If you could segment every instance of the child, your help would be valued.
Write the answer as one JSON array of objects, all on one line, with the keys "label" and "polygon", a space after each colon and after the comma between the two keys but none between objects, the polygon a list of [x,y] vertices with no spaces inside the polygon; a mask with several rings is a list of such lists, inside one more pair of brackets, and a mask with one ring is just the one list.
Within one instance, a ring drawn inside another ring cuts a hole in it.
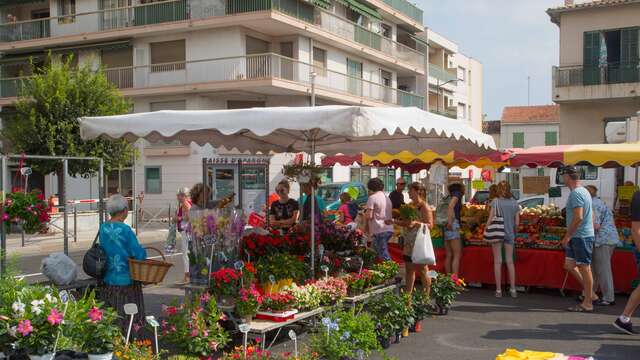
[{"label": "child", "polygon": [[357,206],[351,202],[351,196],[347,192],[343,192],[340,196],[341,204],[338,210],[340,216],[340,220],[343,224],[347,225],[353,222],[357,215]]}]

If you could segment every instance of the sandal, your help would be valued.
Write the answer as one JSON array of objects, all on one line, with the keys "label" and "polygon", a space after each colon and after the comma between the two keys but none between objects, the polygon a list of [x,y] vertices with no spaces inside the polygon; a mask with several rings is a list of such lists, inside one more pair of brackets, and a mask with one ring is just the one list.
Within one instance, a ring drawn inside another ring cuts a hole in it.
[{"label": "sandal", "polygon": [[595,311],[592,309],[588,309],[584,308],[581,304],[574,307],[570,307],[566,310],[570,312],[583,313],[592,313]]},{"label": "sandal", "polygon": [[518,291],[514,288],[513,288],[511,289],[510,290],[510,294],[512,298],[516,298],[518,297],[517,292]]},{"label": "sandal", "polygon": [[500,290],[496,290],[495,295],[496,298],[502,298],[502,291]]}]

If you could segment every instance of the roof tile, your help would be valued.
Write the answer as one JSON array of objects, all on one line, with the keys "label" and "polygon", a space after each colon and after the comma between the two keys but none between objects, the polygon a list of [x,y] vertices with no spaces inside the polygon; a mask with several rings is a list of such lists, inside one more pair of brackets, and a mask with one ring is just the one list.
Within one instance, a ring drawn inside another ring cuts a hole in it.
[{"label": "roof tile", "polygon": [[537,123],[559,123],[559,105],[543,105],[541,106],[509,106],[504,108],[502,113],[501,122],[504,124],[514,124]]}]

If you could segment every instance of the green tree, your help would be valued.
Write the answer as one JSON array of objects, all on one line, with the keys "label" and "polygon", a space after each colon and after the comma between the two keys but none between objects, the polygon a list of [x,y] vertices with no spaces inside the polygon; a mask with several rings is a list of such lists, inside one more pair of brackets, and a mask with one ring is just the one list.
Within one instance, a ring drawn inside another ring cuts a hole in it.
[{"label": "green tree", "polygon": [[[14,112],[5,118],[2,134],[12,152],[33,155],[95,157],[103,159],[105,171],[130,163],[135,153],[132,145],[123,140],[112,141],[107,139],[82,140],[80,136],[78,118],[85,116],[97,116],[116,115],[129,112],[131,105],[108,80],[101,70],[95,72],[88,64],[77,67],[71,66],[71,58],[64,61],[50,56],[44,67],[38,69],[32,65],[34,75],[27,78],[19,85],[19,92]],[[87,177],[95,174],[99,166],[99,161],[84,161],[74,160],[68,162],[69,175]],[[62,186],[62,162],[56,161],[29,160],[29,164],[37,171],[43,174],[54,173],[58,175],[59,190]]]}]

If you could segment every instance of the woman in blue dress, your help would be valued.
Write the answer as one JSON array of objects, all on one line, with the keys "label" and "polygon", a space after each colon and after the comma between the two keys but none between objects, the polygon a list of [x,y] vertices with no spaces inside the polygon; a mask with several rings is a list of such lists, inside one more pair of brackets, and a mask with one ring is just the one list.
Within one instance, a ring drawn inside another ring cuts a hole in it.
[{"label": "woman in blue dress", "polygon": [[144,318],[144,302],[141,283],[132,281],[130,274],[128,262],[129,258],[141,260],[146,259],[146,251],[141,247],[135,234],[129,225],[123,223],[128,215],[128,201],[121,194],[115,194],[108,198],[106,206],[111,219],[102,224],[99,231],[99,241],[107,256],[107,270],[101,290],[101,297],[105,303],[115,309],[119,314],[122,328],[126,330],[128,323],[127,316],[124,312],[124,305],[128,303],[135,303],[138,307],[138,313],[133,321],[142,325]]}]

